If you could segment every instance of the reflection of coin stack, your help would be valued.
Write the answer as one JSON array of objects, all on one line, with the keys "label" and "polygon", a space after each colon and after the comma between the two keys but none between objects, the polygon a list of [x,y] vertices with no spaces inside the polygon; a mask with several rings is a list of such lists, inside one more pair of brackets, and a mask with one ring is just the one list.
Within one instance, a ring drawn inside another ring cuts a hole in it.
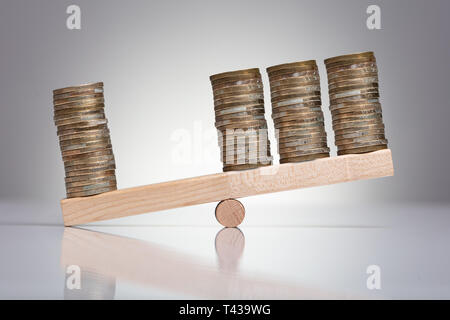
[{"label": "reflection of coin stack", "polygon": [[272,159],[270,153],[270,142],[268,138],[267,125],[265,118],[263,86],[259,69],[243,70],[223,73],[214,75],[210,77],[213,89],[215,112],[216,126],[219,136],[219,144],[224,171],[241,170],[250,169],[272,164]]},{"label": "reflection of coin stack", "polygon": [[54,112],[54,118],[65,168],[65,176],[67,198],[88,196],[116,190],[115,162],[104,110],[103,83],[96,83],[53,90]]},{"label": "reflection of coin stack", "polygon": [[272,107],[272,117],[274,121],[278,143],[278,149],[280,156],[280,163],[297,162],[301,162],[321,158],[329,157],[329,149],[327,145],[327,138],[324,123],[323,113],[321,108],[320,79],[317,66],[315,60],[278,65],[267,68],[270,82]]},{"label": "reflection of coin stack", "polygon": [[330,58],[325,60],[327,70],[329,87],[330,107],[335,135],[335,143],[338,149],[338,155],[370,152],[387,148],[387,141],[385,137],[381,106],[379,101],[378,80],[378,75],[375,56],[372,52],[365,52],[366,53],[352,54]]}]

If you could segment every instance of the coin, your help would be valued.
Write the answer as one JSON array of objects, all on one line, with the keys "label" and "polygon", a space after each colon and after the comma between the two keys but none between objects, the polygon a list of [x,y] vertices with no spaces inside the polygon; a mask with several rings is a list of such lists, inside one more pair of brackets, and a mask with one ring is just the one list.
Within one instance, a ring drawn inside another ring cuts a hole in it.
[{"label": "coin", "polygon": [[255,146],[257,147],[271,144],[267,141],[269,140],[265,141],[261,140],[259,136],[255,136],[257,137],[251,138],[228,139],[221,141],[219,141],[219,147],[223,148],[228,147],[241,147],[245,146],[247,148],[251,146]]},{"label": "coin", "polygon": [[61,151],[63,156],[79,154],[97,150],[98,149],[112,148],[111,147],[111,142],[109,138],[105,139],[107,140],[100,140],[87,143],[73,144],[65,146],[60,146]]},{"label": "coin", "polygon": [[378,102],[379,94],[378,92],[373,92],[371,93],[363,94],[359,94],[351,96],[347,96],[342,98],[332,99],[330,99],[330,104],[336,104],[355,101],[362,100],[378,99],[375,101]]},{"label": "coin", "polygon": [[223,155],[221,156],[221,160],[224,166],[236,165],[257,164],[265,164],[271,162],[273,159],[265,154],[240,154],[238,155]]},{"label": "coin", "polygon": [[294,94],[298,92],[301,93],[313,92],[317,92],[320,91],[320,82],[318,81],[315,83],[310,83],[300,82],[283,85],[282,85],[275,87],[271,87],[271,94],[272,96],[281,95],[285,95],[289,94],[290,91],[294,93]]},{"label": "coin", "polygon": [[321,101],[315,101],[311,103],[302,103],[283,106],[279,106],[279,107],[272,106],[272,113],[276,113],[274,114],[285,112],[297,112],[301,113],[312,112],[318,112],[318,111],[322,112],[321,103]]},{"label": "coin", "polygon": [[92,113],[94,114],[81,115],[55,121],[56,126],[64,126],[72,124],[74,124],[86,121],[95,120],[106,120],[104,114],[100,113]]},{"label": "coin", "polygon": [[103,97],[102,98],[98,98],[85,100],[81,101],[77,101],[65,104],[54,106],[54,111],[57,112],[68,110],[68,109],[79,110],[86,108],[92,107],[100,104],[104,104],[105,101]]},{"label": "coin", "polygon": [[327,77],[330,84],[334,84],[340,82],[342,77],[343,78],[349,77],[358,78],[371,76],[375,77],[378,77],[378,68],[374,65],[368,65],[364,66],[361,66],[356,68],[346,69],[341,69],[327,72]]},{"label": "coin", "polygon": [[332,57],[325,59],[324,62],[327,65],[337,62],[341,61],[345,61],[350,59],[359,58],[371,58],[375,56],[373,51],[363,51],[365,52],[360,52],[343,55]]},{"label": "coin", "polygon": [[94,83],[78,86],[68,87],[54,90],[53,94],[54,120],[57,130],[60,148],[64,164],[67,198],[88,196],[117,189],[115,174],[115,163],[104,110],[103,83]]},{"label": "coin", "polygon": [[307,60],[305,61],[286,63],[277,65],[266,68],[267,73],[270,74],[279,70],[290,70],[294,69],[298,67],[305,67],[305,66],[309,68],[312,67],[316,67],[317,65],[315,60]]},{"label": "coin", "polygon": [[335,136],[351,133],[363,131],[374,130],[384,130],[385,128],[383,123],[378,123],[380,124],[376,124],[361,126],[343,129],[341,130],[334,130],[335,132]]},{"label": "coin", "polygon": [[263,87],[262,83],[258,82],[255,83],[243,84],[232,86],[228,86],[221,88],[215,89],[213,90],[214,96],[215,97],[223,95],[232,94],[237,94],[241,92],[249,92],[258,91],[263,89]]},{"label": "coin", "polygon": [[[359,100],[361,97],[365,98],[370,95],[374,97],[379,97],[379,94],[378,89],[358,89],[360,90],[355,90],[344,92],[333,94],[329,94],[330,102],[333,102],[340,99],[347,99],[351,100],[358,99],[354,97],[359,97]],[[347,100],[342,100],[345,101]]]},{"label": "coin", "polygon": [[308,129],[305,133],[289,132],[285,132],[284,136],[280,136],[280,132],[277,132],[276,135],[278,142],[286,142],[299,140],[306,139],[316,139],[320,138],[322,139],[327,137],[326,133],[322,130],[318,130],[314,132],[310,132]]},{"label": "coin", "polygon": [[225,83],[233,84],[239,83],[242,81],[252,80],[256,81],[261,80],[261,74],[259,73],[247,73],[249,74],[233,75],[235,76],[226,77],[212,81],[212,85],[213,89],[215,89],[219,86],[223,85]]},{"label": "coin", "polygon": [[108,183],[114,181],[116,184],[116,180],[115,175],[103,175],[105,176],[100,176],[96,177],[96,176],[91,177],[87,180],[85,179],[81,179],[77,181],[70,182],[66,181],[65,184],[66,188],[74,192],[73,188],[79,188],[84,187],[101,185],[103,187],[105,186],[104,183]]},{"label": "coin", "polygon": [[335,131],[337,131],[350,128],[361,127],[372,125],[376,125],[381,124],[383,123],[381,118],[376,118],[372,119],[344,122],[342,121],[337,124],[333,124],[332,126]]},{"label": "coin", "polygon": [[301,162],[310,161],[318,159],[327,158],[330,156],[329,153],[316,153],[318,154],[313,154],[309,155],[294,157],[281,157],[280,155],[280,162],[281,164],[288,163]]},{"label": "coin", "polygon": [[340,155],[352,154],[356,154],[372,152],[380,150],[387,149],[387,144],[385,145],[376,145],[358,148],[343,150],[338,150],[337,154]]},{"label": "coin", "polygon": [[245,114],[243,113],[248,113],[252,114],[256,112],[257,113],[264,113],[264,105],[262,104],[258,104],[254,105],[249,105],[247,106],[243,105],[230,108],[217,111],[215,111],[215,116],[218,117],[232,115],[238,113]]},{"label": "coin", "polygon": [[100,144],[96,144],[88,146],[70,149],[68,150],[61,150],[63,160],[68,160],[76,158],[81,158],[89,156],[93,153],[112,149],[112,147],[111,143],[98,143]]},{"label": "coin", "polygon": [[222,161],[224,165],[231,165],[246,164],[253,163],[251,164],[260,163],[267,163],[268,161],[272,161],[272,159],[269,155],[264,152],[264,153],[255,152],[235,154],[233,153],[224,153],[222,152],[220,156],[221,160]]},{"label": "coin", "polygon": [[91,120],[82,120],[71,123],[70,124],[58,125],[58,131],[64,131],[74,129],[79,129],[83,128],[94,127],[105,124],[107,123],[107,119],[95,119]]},{"label": "coin", "polygon": [[74,170],[66,172],[65,176],[68,178],[82,176],[82,177],[92,175],[103,173],[115,173],[115,165],[109,165],[105,166],[102,166],[94,168],[78,170]]},{"label": "coin", "polygon": [[312,154],[329,153],[329,151],[330,151],[328,147],[319,147],[317,148],[304,150],[292,151],[286,152],[282,152],[283,156],[283,158],[290,158],[300,156],[308,155]]},{"label": "coin", "polygon": [[268,146],[270,149],[270,145],[266,143],[250,143],[248,144],[244,144],[222,145],[221,148],[221,152],[224,154],[234,155],[238,154],[249,153],[262,153],[260,152],[266,153],[268,149]]},{"label": "coin", "polygon": [[327,148],[327,143],[326,139],[321,141],[317,141],[306,143],[290,142],[292,143],[287,144],[283,144],[279,143],[278,145],[278,149],[280,153],[283,153],[297,151],[303,151],[312,149],[323,148]]},{"label": "coin", "polygon": [[385,134],[384,129],[373,129],[371,130],[359,130],[352,132],[339,135],[335,135],[335,140],[337,141],[346,139],[363,137],[375,135],[383,135]]},{"label": "coin", "polygon": [[105,106],[105,104],[101,103],[100,104],[84,107],[86,108],[79,108],[75,109],[71,108],[53,112],[53,120],[58,120],[80,115],[96,113],[98,112],[104,114],[105,114],[104,110]]},{"label": "coin", "polygon": [[223,170],[226,171],[245,169],[249,167],[259,167],[270,155],[270,143],[267,136],[267,123],[265,118],[263,85],[261,80],[261,76],[258,69],[246,69],[218,74],[210,77],[213,90],[215,118],[215,125],[218,130],[218,142],[221,152],[220,156],[224,165]]},{"label": "coin", "polygon": [[280,77],[297,77],[308,71],[318,71],[317,67],[309,66],[303,66],[305,67],[301,67],[293,68],[289,70],[287,69],[275,71],[269,74],[270,79],[280,79]]},{"label": "coin", "polygon": [[82,102],[94,100],[99,99],[103,99],[103,93],[91,93],[91,94],[75,96],[58,100],[54,100],[54,106],[57,106],[69,104],[75,102]]},{"label": "coin", "polygon": [[376,62],[374,61],[351,61],[346,63],[331,65],[327,66],[327,74],[334,73],[341,71],[351,70],[355,69],[364,68],[372,68],[376,67]]},{"label": "coin", "polygon": [[316,72],[312,73],[297,77],[293,77],[277,80],[272,80],[270,81],[270,85],[271,91],[273,90],[277,90],[280,88],[291,86],[296,86],[304,84],[307,85],[316,85],[320,84],[320,78]]},{"label": "coin", "polygon": [[256,169],[260,167],[269,166],[273,163],[262,164],[260,163],[256,164],[252,164],[250,165],[246,164],[240,165],[236,165],[224,166],[223,169],[224,172],[234,171],[238,171]]},{"label": "coin", "polygon": [[244,75],[260,75],[260,72],[258,68],[253,68],[249,69],[246,69],[228,72],[219,73],[214,75],[211,75],[210,78],[211,82],[214,83],[219,79],[228,78],[240,77]]},{"label": "coin", "polygon": [[67,140],[61,140],[59,144],[61,148],[73,149],[73,147],[77,148],[80,145],[84,146],[88,146],[94,144],[102,143],[106,142],[110,143],[110,139],[109,135],[105,135],[95,139],[89,136],[90,137],[81,137],[73,139]]},{"label": "coin", "polygon": [[323,115],[319,116],[307,116],[309,117],[298,115],[290,115],[288,116],[281,117],[275,118],[273,119],[275,124],[279,124],[287,122],[294,122],[300,124],[304,123],[317,122],[323,122],[324,118],[323,119]]},{"label": "coin", "polygon": [[287,111],[283,111],[279,112],[278,110],[272,112],[272,119],[276,119],[286,117],[290,117],[297,116],[297,118],[302,118],[302,119],[306,118],[317,117],[322,117],[323,119],[323,113],[321,109],[320,108],[316,108],[312,110],[310,109],[296,109],[291,109]]},{"label": "coin", "polygon": [[92,151],[88,151],[87,153],[76,154],[66,155],[68,156],[63,155],[62,157],[64,162],[79,161],[87,160],[91,158],[105,156],[112,156],[113,154],[111,147],[107,148],[96,149]]},{"label": "coin", "polygon": [[215,118],[218,120],[222,120],[215,123],[216,127],[220,127],[231,124],[236,123],[240,123],[244,121],[244,122],[265,120],[265,119],[264,115],[258,114],[256,114],[252,115],[242,116],[240,120],[239,117],[234,117],[223,120]]},{"label": "coin", "polygon": [[311,95],[311,96],[300,97],[288,98],[284,97],[286,98],[284,100],[276,101],[272,101],[272,109],[275,109],[280,107],[293,105],[304,104],[321,104],[321,98],[315,95]]},{"label": "coin", "polygon": [[354,117],[363,117],[371,115],[377,115],[381,117],[382,116],[382,112],[381,110],[371,109],[373,110],[353,111],[352,111],[344,113],[332,113],[333,122],[334,121],[338,121]]},{"label": "coin", "polygon": [[54,101],[76,96],[93,94],[102,93],[103,93],[103,87],[94,87],[90,88],[87,88],[74,91],[67,92],[65,93],[55,94],[53,95],[53,99]]},{"label": "coin", "polygon": [[318,134],[326,135],[326,133],[323,126],[315,126],[317,127],[302,128],[298,128],[292,127],[277,129],[276,136],[278,140],[283,139],[292,138],[296,136],[311,135],[320,135]]},{"label": "coin", "polygon": [[103,88],[92,88],[94,89],[76,91],[72,92],[64,93],[59,95],[55,95],[53,96],[53,100],[54,104],[59,104],[59,102],[66,101],[69,99],[69,101],[77,100],[81,98],[82,99],[86,97],[92,97],[90,96],[98,97],[102,97],[103,95]]},{"label": "coin", "polygon": [[371,104],[373,105],[353,106],[347,107],[330,110],[333,117],[337,116],[341,116],[347,114],[355,114],[376,113],[380,113],[382,112],[381,105],[377,104]]},{"label": "coin", "polygon": [[358,148],[370,146],[375,145],[385,145],[388,143],[387,139],[378,139],[376,140],[370,140],[362,142],[352,143],[350,144],[338,145],[338,150],[340,151],[345,150]]},{"label": "coin", "polygon": [[324,123],[322,122],[313,121],[309,122],[308,122],[288,121],[287,122],[275,123],[274,125],[276,129],[290,128],[289,130],[296,128],[301,129],[308,129],[316,127],[324,127]]},{"label": "coin", "polygon": [[71,134],[68,134],[61,136],[58,137],[60,142],[68,140],[79,139],[77,138],[97,139],[105,137],[109,137],[109,129],[105,128],[103,129],[97,129],[84,131]]},{"label": "coin", "polygon": [[291,102],[292,101],[297,101],[289,104],[291,104],[309,101],[314,100],[320,100],[320,91],[310,91],[312,92],[297,93],[293,93],[282,96],[272,97],[271,100],[272,103],[276,103],[282,101],[287,101]]},{"label": "coin", "polygon": [[356,114],[358,115],[350,114],[344,114],[338,117],[336,115],[333,119],[332,124],[339,124],[348,122],[359,121],[373,120],[376,119],[382,120],[382,114],[380,113],[370,113],[368,114]]},{"label": "coin", "polygon": [[96,189],[82,192],[79,192],[67,193],[67,198],[83,197],[92,196],[104,193],[111,191],[117,190],[117,187],[115,186],[108,186],[110,187]]},{"label": "coin", "polygon": [[367,60],[354,60],[336,63],[332,65],[327,65],[327,72],[335,72],[341,70],[348,70],[355,69],[363,67],[375,67],[376,65],[376,60],[374,59],[369,59]]},{"label": "coin", "polygon": [[220,126],[215,127],[220,130],[233,129],[257,129],[255,130],[263,129],[267,129],[267,125],[266,120],[254,120],[256,121],[251,121],[240,123],[234,123],[226,125]]},{"label": "coin", "polygon": [[317,69],[309,69],[305,70],[296,70],[295,72],[282,74],[274,76],[275,75],[273,75],[269,77],[269,81],[270,83],[274,83],[278,81],[289,81],[295,79],[299,79],[311,77],[313,80],[315,76],[316,77],[319,78],[319,73]]},{"label": "coin", "polygon": [[244,101],[240,101],[224,104],[219,106],[215,106],[214,108],[215,112],[217,112],[225,110],[229,110],[236,107],[249,106],[247,107],[258,105],[264,105],[264,99],[259,99],[257,100]]},{"label": "coin", "polygon": [[67,192],[67,196],[68,198],[77,197],[83,197],[95,195],[111,191],[117,190],[117,184],[112,183],[106,186],[100,186],[96,188],[87,189],[79,191],[73,191],[71,190]]},{"label": "coin", "polygon": [[220,122],[223,121],[239,121],[240,117],[247,119],[253,119],[251,118],[258,119],[265,119],[264,113],[264,109],[261,109],[257,110],[245,112],[234,113],[222,115],[221,116],[217,115],[216,116],[216,121]]},{"label": "coin", "polygon": [[68,193],[81,192],[82,192],[103,188],[114,186],[116,186],[116,181],[114,180],[105,180],[100,182],[88,185],[76,186],[67,186],[67,183],[66,185],[66,189]]},{"label": "coin", "polygon": [[250,94],[236,95],[231,97],[218,99],[214,101],[214,105],[217,109],[218,108],[231,104],[235,103],[250,102],[255,102],[253,103],[259,102],[264,99],[264,95],[261,93],[248,93]]},{"label": "coin", "polygon": [[351,101],[347,101],[337,104],[331,104],[329,109],[332,111],[344,109],[366,109],[370,108],[377,107],[381,108],[381,104],[377,98],[376,99],[362,100]]},{"label": "coin", "polygon": [[341,93],[350,92],[358,90],[362,90],[359,92],[363,92],[365,90],[378,90],[379,86],[378,82],[364,83],[358,83],[354,82],[352,83],[344,82],[346,83],[340,82],[339,81],[338,85],[334,85],[334,89],[329,87],[329,94],[336,94]]},{"label": "coin", "polygon": [[219,101],[223,101],[227,104],[227,100],[231,100],[241,98],[243,98],[243,100],[248,100],[248,97],[257,96],[258,100],[259,99],[264,96],[263,95],[263,90],[259,88],[251,90],[242,90],[238,91],[236,90],[219,94],[218,93],[214,93],[214,100],[215,102]]},{"label": "coin", "polygon": [[278,144],[279,148],[283,148],[290,147],[307,145],[314,144],[322,143],[327,142],[327,137],[325,136],[315,136],[317,137],[303,138],[299,138],[297,137],[294,139],[286,141],[278,141]]},{"label": "coin", "polygon": [[53,95],[57,95],[69,92],[77,91],[82,90],[87,90],[97,88],[103,88],[104,85],[103,82],[94,82],[96,83],[91,83],[83,84],[76,86],[72,86],[53,90]]},{"label": "coin", "polygon": [[102,160],[96,160],[91,162],[74,164],[70,165],[65,165],[65,173],[67,174],[70,172],[74,172],[82,170],[91,170],[112,166],[115,168],[115,163],[114,158],[110,158]]},{"label": "coin", "polygon": [[379,81],[377,76],[367,77],[365,76],[361,78],[357,78],[353,76],[349,76],[351,77],[345,77],[346,79],[339,78],[339,80],[335,82],[329,82],[328,89],[331,90],[341,89],[350,86],[354,86],[379,85]]},{"label": "coin", "polygon": [[289,75],[300,72],[313,70],[317,70],[317,66],[314,62],[314,64],[306,65],[299,65],[295,66],[293,65],[282,68],[277,69],[277,70],[272,69],[274,70],[267,71],[269,77],[275,77],[283,75]]},{"label": "coin", "polygon": [[107,124],[105,124],[107,123],[99,125],[90,127],[90,126],[69,129],[63,130],[57,130],[57,134],[60,138],[67,135],[72,136],[76,134],[80,134],[85,133],[96,131],[101,132],[108,129]]},{"label": "coin", "polygon": [[382,134],[378,134],[368,135],[360,137],[351,138],[345,139],[335,139],[335,145],[337,146],[341,146],[351,144],[358,144],[356,143],[366,142],[374,140],[381,140],[385,139],[385,137],[384,133]]},{"label": "coin", "polygon": [[345,78],[350,78],[373,77],[378,77],[378,70],[376,66],[366,66],[368,67],[364,67],[349,69],[345,69],[333,72],[329,72],[328,71],[327,76],[329,83],[330,84],[338,83],[341,78],[347,79]]},{"label": "coin", "polygon": [[378,150],[378,148],[385,148],[387,141],[385,137],[381,105],[379,102],[379,87],[378,70],[373,52],[368,52],[364,53],[335,57],[325,60],[329,85],[330,110],[332,117],[332,126],[335,132],[335,144],[338,148],[338,155],[353,153],[368,152]]},{"label": "coin", "polygon": [[219,83],[213,84],[212,85],[213,93],[217,90],[219,90],[225,88],[230,88],[238,86],[247,85],[262,85],[262,81],[260,76],[258,77],[247,77],[245,78],[239,77],[236,79],[231,79],[229,78],[225,79]]}]

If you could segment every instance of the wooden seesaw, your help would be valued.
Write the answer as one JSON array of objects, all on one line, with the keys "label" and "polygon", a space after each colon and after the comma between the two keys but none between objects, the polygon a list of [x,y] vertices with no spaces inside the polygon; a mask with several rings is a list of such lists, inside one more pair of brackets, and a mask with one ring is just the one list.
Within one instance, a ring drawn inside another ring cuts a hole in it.
[{"label": "wooden seesaw", "polygon": [[[251,170],[220,173],[118,190],[89,197],[65,199],[61,201],[64,222],[65,226],[70,226],[158,211],[181,207],[233,199],[262,194],[359,180],[393,176],[394,172],[391,151],[387,149],[369,153],[338,156],[299,163],[291,163],[258,168]],[[234,221],[233,216],[228,219]]]}]

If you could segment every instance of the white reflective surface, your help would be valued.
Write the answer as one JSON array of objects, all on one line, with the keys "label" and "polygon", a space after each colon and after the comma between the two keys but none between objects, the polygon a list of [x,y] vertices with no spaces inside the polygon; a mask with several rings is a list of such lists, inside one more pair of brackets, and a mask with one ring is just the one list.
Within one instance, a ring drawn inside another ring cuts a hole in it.
[{"label": "white reflective surface", "polygon": [[[405,298],[450,298],[450,259],[449,255],[450,233],[449,207],[395,205],[356,207],[350,205],[345,208],[295,211],[281,208],[273,211],[272,227],[266,217],[271,215],[265,212],[264,218],[258,219],[258,212],[248,211],[246,220],[239,229],[223,229],[215,223],[208,224],[190,223],[182,215],[191,216],[205,211],[202,206],[171,211],[154,218],[156,225],[148,225],[152,214],[146,216],[146,225],[119,225],[93,225],[80,228],[66,228],[59,226],[4,224],[0,226],[0,299],[30,298],[45,299],[171,299],[261,299],[358,298],[362,299]],[[367,288],[367,268],[373,264],[379,267],[380,290]],[[71,289],[67,284],[73,274],[66,274],[67,266],[80,266],[80,289]],[[178,217],[184,224],[169,220]]]}]

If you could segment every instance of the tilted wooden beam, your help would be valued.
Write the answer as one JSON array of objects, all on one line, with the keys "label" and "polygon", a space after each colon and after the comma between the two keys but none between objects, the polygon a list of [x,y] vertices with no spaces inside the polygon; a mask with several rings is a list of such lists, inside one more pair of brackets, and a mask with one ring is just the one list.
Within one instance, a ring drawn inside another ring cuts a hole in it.
[{"label": "tilted wooden beam", "polygon": [[239,198],[262,194],[353,181],[358,180],[392,176],[394,172],[391,151],[387,149],[369,153],[338,156],[300,163],[292,163],[263,167],[251,170],[220,173],[124,189],[117,190],[89,197],[64,199],[61,204],[65,226],[70,226],[163,210],[218,201],[231,198]]}]

